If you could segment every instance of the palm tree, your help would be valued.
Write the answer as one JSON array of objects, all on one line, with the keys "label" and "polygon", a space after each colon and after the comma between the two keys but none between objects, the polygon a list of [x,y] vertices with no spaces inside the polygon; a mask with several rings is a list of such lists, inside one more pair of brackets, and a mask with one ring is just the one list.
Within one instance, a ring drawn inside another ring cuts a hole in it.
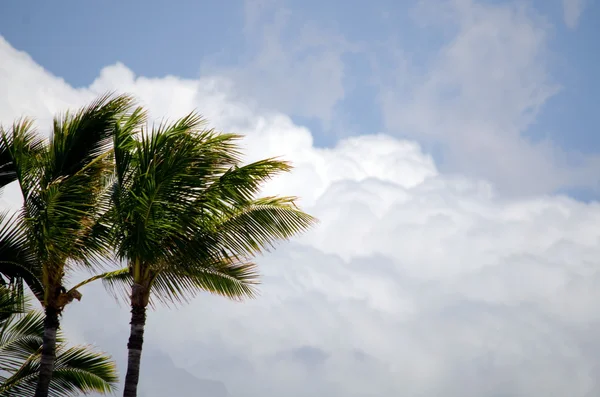
[{"label": "palm tree", "polygon": [[[74,299],[81,299],[81,294],[75,289],[67,290],[63,284],[64,276],[76,265],[82,265],[92,268],[99,265],[99,261],[109,250],[97,221],[108,208],[109,201],[106,186],[112,170],[112,137],[117,123],[131,108],[133,101],[130,97],[105,95],[75,113],[67,113],[54,119],[53,127],[49,142],[38,138],[31,121],[25,120],[15,123],[10,131],[1,131],[0,150],[0,183],[13,179],[17,181],[23,197],[22,211],[10,218],[6,229],[12,238],[12,245],[0,246],[1,273],[13,277],[23,278],[40,300],[45,310],[43,344],[40,357],[38,382],[35,393],[35,397],[46,397],[50,386],[56,357],[56,342],[60,316],[65,306]],[[9,254],[17,257],[10,259]]]},{"label": "palm tree", "polygon": [[292,169],[288,163],[272,158],[240,166],[240,151],[236,141],[241,137],[233,134],[222,134],[203,128],[205,122],[195,112],[174,122],[146,127],[144,111],[137,109],[125,123],[117,125],[114,137],[115,172],[112,192],[112,205],[103,223],[113,236],[113,246],[117,259],[126,263],[125,269],[99,276],[111,287],[126,287],[131,308],[131,329],[128,344],[128,363],[124,392],[125,397],[136,397],[139,375],[147,306],[152,300],[167,303],[186,301],[202,290],[234,299],[253,297],[259,274],[251,258],[278,240],[287,239],[311,226],[316,219],[296,208],[293,197],[276,197],[256,198],[263,183],[275,175]]},{"label": "palm tree", "polygon": [[[44,313],[32,310],[18,283],[0,286],[0,397],[12,397],[33,395],[39,377],[40,361],[44,331]],[[49,388],[49,395],[55,397],[67,397],[94,392],[103,394],[115,392],[118,380],[116,366],[107,355],[93,350],[88,346],[67,347],[63,337],[58,332],[57,337],[56,360]]]}]

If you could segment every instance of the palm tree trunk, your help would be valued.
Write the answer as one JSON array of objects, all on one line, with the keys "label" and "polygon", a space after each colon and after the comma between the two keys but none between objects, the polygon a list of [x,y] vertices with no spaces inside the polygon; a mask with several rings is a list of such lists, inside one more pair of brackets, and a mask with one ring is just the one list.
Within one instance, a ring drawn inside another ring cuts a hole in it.
[{"label": "palm tree trunk", "polygon": [[143,305],[132,304],[131,317],[131,329],[128,344],[128,366],[125,380],[124,397],[137,397],[137,389],[139,378],[143,339],[146,317],[146,307]]},{"label": "palm tree trunk", "polygon": [[56,341],[57,331],[59,327],[59,316],[58,312],[55,308],[48,306],[45,311],[44,331],[39,376],[35,394],[35,397],[47,397],[49,392],[49,388],[52,377],[56,355]]}]

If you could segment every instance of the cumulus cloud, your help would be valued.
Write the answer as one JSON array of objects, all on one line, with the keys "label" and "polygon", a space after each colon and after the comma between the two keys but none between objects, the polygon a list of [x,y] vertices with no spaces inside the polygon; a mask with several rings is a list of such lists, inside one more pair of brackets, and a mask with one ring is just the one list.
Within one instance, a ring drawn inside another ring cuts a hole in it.
[{"label": "cumulus cloud", "polygon": [[[600,203],[585,204],[566,197],[550,195],[516,199],[497,194],[492,184],[466,175],[442,173],[429,155],[415,142],[384,135],[359,136],[343,140],[331,148],[316,148],[309,130],[295,124],[283,113],[260,111],[240,101],[234,84],[225,77],[207,76],[194,81],[170,77],[151,79],[137,76],[124,65],[107,66],[90,86],[75,90],[2,40],[0,44],[0,84],[4,89],[0,101],[0,119],[4,124],[23,114],[47,121],[52,113],[81,104],[110,88],[132,93],[151,109],[153,117],[176,117],[197,107],[219,129],[243,133],[249,159],[281,154],[297,165],[293,174],[277,179],[266,188],[267,192],[301,195],[304,208],[319,217],[322,223],[310,233],[259,259],[264,279],[259,299],[241,304],[206,295],[177,310],[160,309],[149,316],[146,340],[149,352],[143,359],[142,370],[151,374],[172,373],[180,396],[200,390],[226,396],[425,396],[591,396],[600,393],[596,380],[600,354],[597,332],[600,321],[600,275],[597,264],[600,250]],[[75,341],[96,342],[124,363],[128,323],[127,308],[117,307],[98,285],[85,287],[83,301],[69,306],[64,319],[66,330]]]}]

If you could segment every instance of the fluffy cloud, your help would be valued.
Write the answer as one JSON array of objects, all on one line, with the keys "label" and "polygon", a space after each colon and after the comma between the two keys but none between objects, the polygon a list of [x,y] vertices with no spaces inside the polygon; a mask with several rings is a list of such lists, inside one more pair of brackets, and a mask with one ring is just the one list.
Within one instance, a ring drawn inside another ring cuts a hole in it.
[{"label": "fluffy cloud", "polygon": [[[442,173],[417,143],[382,135],[359,136],[342,140],[334,148],[315,148],[311,133],[281,113],[259,111],[237,100],[236,87],[226,78],[215,76],[186,81],[173,77],[150,79],[137,76],[124,65],[107,66],[89,87],[75,89],[45,71],[25,54],[0,40],[0,87],[0,119],[4,124],[21,115],[33,115],[46,125],[51,114],[83,103],[110,88],[133,93],[149,107],[154,117],[176,117],[197,107],[217,128],[246,134],[245,145],[250,159],[281,154],[295,163],[296,171],[269,184],[266,191],[301,195],[304,208],[319,217],[322,223],[308,234],[259,259],[264,277],[260,299],[240,304],[207,295],[177,310],[160,309],[149,316],[142,391],[149,397],[158,381],[178,380],[172,386],[179,396],[203,391],[218,396],[440,396],[591,396],[600,393],[596,380],[600,349],[596,333],[599,325],[600,275],[597,262],[600,252],[600,204],[585,204],[561,196],[539,196],[527,199],[510,199],[497,195],[492,184],[466,176]],[[83,301],[70,306],[65,315],[65,329],[75,340],[99,343],[123,364],[128,326],[127,308],[117,306],[97,285],[85,288]],[[8,191],[4,200],[14,200]]]}]

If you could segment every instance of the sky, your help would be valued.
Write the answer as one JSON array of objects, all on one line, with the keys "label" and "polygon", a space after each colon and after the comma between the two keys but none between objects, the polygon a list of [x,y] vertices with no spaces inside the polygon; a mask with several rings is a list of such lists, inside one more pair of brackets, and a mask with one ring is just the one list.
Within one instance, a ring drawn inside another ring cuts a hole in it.
[{"label": "sky", "polygon": [[[270,182],[263,193],[300,195],[302,208],[320,219],[318,227],[257,260],[263,275],[260,298],[239,304],[206,295],[174,310],[160,307],[149,315],[142,368],[141,397],[170,396],[165,379],[171,379],[179,397],[202,395],[218,397],[303,396],[375,397],[394,395],[429,397],[599,396],[600,344],[597,337],[600,324],[600,136],[597,132],[600,58],[600,3],[593,0],[503,0],[327,1],[260,0],[145,2],[131,0],[111,7],[105,2],[37,2],[24,0],[0,5],[0,121],[4,126],[21,116],[35,117],[41,134],[48,132],[53,114],[83,105],[110,89],[134,94],[155,118],[177,118],[196,108],[218,130],[242,133],[248,161],[280,154],[296,166],[292,173]],[[126,306],[117,304],[98,284],[82,288],[83,300],[68,307],[63,318],[64,330],[74,342],[93,343],[113,355],[124,372],[129,319]],[[20,197],[10,187],[2,193],[2,206],[15,209]]]}]

